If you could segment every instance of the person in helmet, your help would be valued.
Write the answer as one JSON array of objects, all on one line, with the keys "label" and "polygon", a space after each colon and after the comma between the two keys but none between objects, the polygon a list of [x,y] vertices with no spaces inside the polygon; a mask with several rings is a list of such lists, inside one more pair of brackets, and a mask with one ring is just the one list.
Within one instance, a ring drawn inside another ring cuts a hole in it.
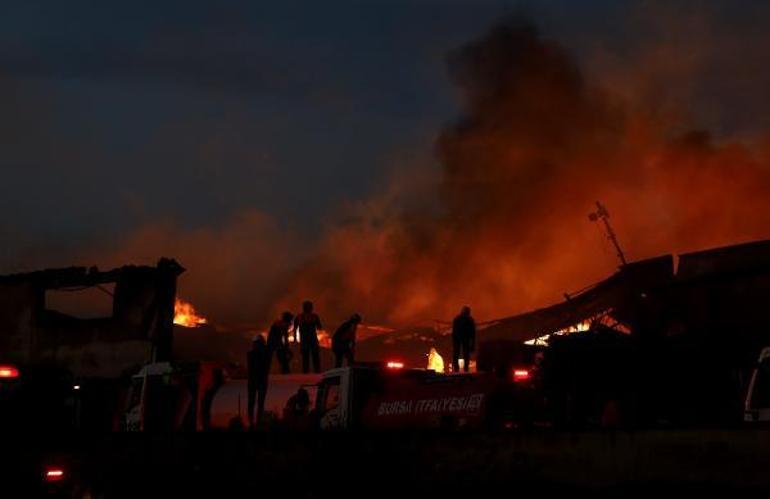
[{"label": "person in helmet", "polygon": [[471,308],[465,305],[461,310],[460,314],[454,319],[452,328],[453,350],[453,372],[459,372],[459,360],[462,356],[464,362],[463,367],[465,373],[469,371],[470,356],[475,348],[476,325],[471,313]]},{"label": "person in helmet", "polygon": [[257,403],[257,416],[256,423],[262,421],[266,393],[268,385],[269,363],[269,358],[267,344],[263,336],[259,334],[253,340],[251,349],[247,354],[248,382],[248,409],[249,427],[253,428],[255,424],[254,415],[255,400]]},{"label": "person in helmet", "polygon": [[302,312],[295,317],[294,322],[295,339],[300,343],[300,349],[302,357],[302,365],[303,373],[308,373],[310,361],[312,360],[313,370],[316,374],[321,372],[318,332],[323,329],[319,316],[313,310],[313,303],[309,301],[305,301],[302,306]]},{"label": "person in helmet", "polygon": [[361,322],[361,317],[357,312],[340,325],[335,332],[332,338],[332,349],[335,356],[335,367],[342,367],[343,359],[347,359],[348,366],[352,366],[354,362],[354,353],[357,327]]},{"label": "person in helmet", "polygon": [[292,324],[293,314],[287,311],[282,314],[280,318],[273,323],[269,331],[267,340],[268,354],[268,373],[271,367],[273,354],[275,354],[280,366],[281,374],[290,374],[290,366],[291,352],[289,346],[289,330]]}]

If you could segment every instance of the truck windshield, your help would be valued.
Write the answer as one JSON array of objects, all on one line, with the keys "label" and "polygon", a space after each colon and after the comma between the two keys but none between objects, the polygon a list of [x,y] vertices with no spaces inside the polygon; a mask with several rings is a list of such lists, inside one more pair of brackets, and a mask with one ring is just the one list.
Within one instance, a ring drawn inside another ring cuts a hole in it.
[{"label": "truck windshield", "polygon": [[324,391],[323,412],[325,413],[334,409],[339,405],[340,387],[340,380],[339,376],[334,378],[331,378],[324,381]]}]

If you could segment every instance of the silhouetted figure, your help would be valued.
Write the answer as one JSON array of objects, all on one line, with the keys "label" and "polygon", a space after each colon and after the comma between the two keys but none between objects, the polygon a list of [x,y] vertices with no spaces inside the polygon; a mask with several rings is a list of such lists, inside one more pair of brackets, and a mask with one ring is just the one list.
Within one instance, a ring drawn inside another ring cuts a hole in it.
[{"label": "silhouetted figure", "polygon": [[469,372],[470,354],[475,350],[475,345],[476,327],[475,322],[471,315],[471,308],[465,305],[458,316],[454,319],[452,328],[453,350],[453,372],[459,372],[459,358],[462,357],[464,361],[464,372]]},{"label": "silhouetted figure", "polygon": [[285,409],[285,414],[290,414],[296,417],[304,416],[309,413],[310,405],[310,400],[309,395],[306,389],[302,387],[300,387],[297,392],[288,399]]},{"label": "silhouetted figure", "polygon": [[256,398],[258,409],[256,423],[262,422],[265,398],[268,385],[269,361],[269,357],[268,348],[265,340],[262,335],[258,335],[254,339],[251,350],[247,353],[248,381],[248,410],[249,426],[254,427],[254,407]]},{"label": "silhouetted figure", "polygon": [[319,316],[313,312],[313,304],[309,301],[305,301],[302,306],[302,312],[294,319],[295,334],[295,338],[300,344],[300,348],[302,359],[303,373],[308,373],[310,361],[312,357],[313,369],[314,373],[320,373],[321,368],[319,354],[319,345],[317,333],[323,328]]},{"label": "silhouetted figure", "polygon": [[297,430],[305,430],[310,428],[310,398],[306,388],[300,387],[297,392],[289,398],[284,408],[283,419],[286,425],[290,428]]},{"label": "silhouetted figure", "polygon": [[332,338],[332,349],[335,356],[335,367],[342,367],[343,359],[347,359],[348,366],[352,366],[354,362],[354,353],[357,327],[361,322],[361,316],[355,313],[346,321],[339,326]]},{"label": "silhouetted figure", "polygon": [[268,354],[268,372],[270,372],[272,362],[273,354],[275,354],[280,365],[281,373],[286,374],[290,372],[289,362],[291,357],[291,352],[289,346],[289,330],[292,324],[293,316],[290,312],[284,312],[281,317],[273,323],[269,331],[267,340]]}]

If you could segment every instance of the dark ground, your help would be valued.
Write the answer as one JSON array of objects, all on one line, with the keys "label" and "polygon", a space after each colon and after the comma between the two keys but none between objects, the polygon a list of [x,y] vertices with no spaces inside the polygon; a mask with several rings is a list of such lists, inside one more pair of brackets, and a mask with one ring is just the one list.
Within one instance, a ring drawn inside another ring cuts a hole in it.
[{"label": "dark ground", "polygon": [[[97,436],[79,435],[23,438],[17,434],[4,436],[2,463],[4,491],[18,490],[0,497],[30,497],[57,493],[65,497],[81,497],[88,491],[95,497],[265,497],[269,491],[288,497],[475,497],[479,492],[494,496],[585,491],[640,496],[663,490],[682,493],[715,492],[770,492],[770,431],[756,430],[617,433],[572,433],[538,432],[498,434],[382,433],[310,434],[251,433],[233,434],[157,435],[114,434]],[[69,481],[54,487],[41,486],[42,468],[48,463],[64,467]]]}]

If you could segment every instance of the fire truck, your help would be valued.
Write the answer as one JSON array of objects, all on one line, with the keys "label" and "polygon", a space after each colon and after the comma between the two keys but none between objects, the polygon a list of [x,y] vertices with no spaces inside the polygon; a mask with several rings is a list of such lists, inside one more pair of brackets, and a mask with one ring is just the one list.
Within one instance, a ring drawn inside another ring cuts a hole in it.
[{"label": "fire truck", "polygon": [[315,408],[315,414],[320,430],[361,429],[441,428],[445,429],[489,427],[500,424],[514,416],[509,403],[512,399],[511,384],[496,377],[483,374],[440,374],[430,370],[400,368],[392,365],[384,368],[361,366],[337,369],[326,372],[318,386]]},{"label": "fire truck", "polygon": [[[407,369],[401,362],[388,362],[383,364],[365,364],[330,370],[320,375],[312,374],[274,375],[270,377],[265,406],[265,419],[270,427],[292,429],[347,430],[351,429],[500,428],[524,423],[534,390],[530,373],[526,368],[513,369],[507,378],[485,373],[463,374],[444,374],[424,369]],[[168,363],[159,363],[146,366],[132,378],[124,420],[124,429],[131,431],[174,430],[240,430],[248,427],[247,406],[247,381],[237,372],[228,372],[228,368],[209,363],[176,367]]]}]

